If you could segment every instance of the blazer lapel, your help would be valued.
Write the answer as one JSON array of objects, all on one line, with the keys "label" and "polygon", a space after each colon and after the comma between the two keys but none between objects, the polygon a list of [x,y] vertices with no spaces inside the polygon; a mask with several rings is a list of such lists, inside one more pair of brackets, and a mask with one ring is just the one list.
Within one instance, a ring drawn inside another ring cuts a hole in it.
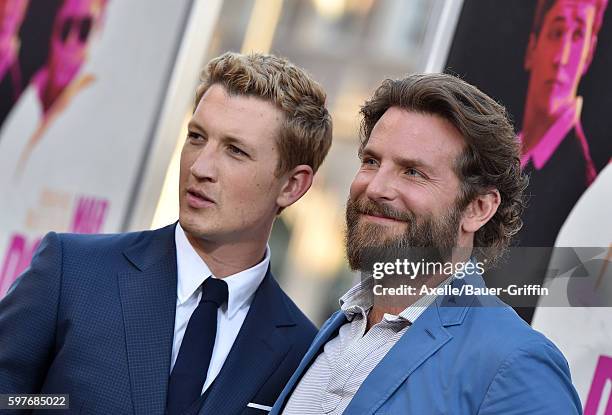
[{"label": "blazer lapel", "polygon": [[347,322],[345,315],[342,311],[337,311],[326,321],[314,339],[307,352],[302,359],[298,367],[279,396],[270,414],[278,414],[284,408],[287,399],[293,392],[298,382],[319,354],[321,349],[332,337],[336,335],[340,327]]},{"label": "blazer lapel", "polygon": [[248,313],[231,350],[218,376],[212,385],[210,392],[199,413],[206,414],[226,413],[230,414],[242,412],[252,397],[267,379],[289,351],[290,345],[282,334],[282,328],[296,325],[281,296],[281,291],[269,270],[256,292]]},{"label": "blazer lapel", "polygon": [[176,251],[174,239],[174,225],[156,231],[143,233],[141,240],[123,253],[132,265],[129,270],[118,274],[118,281],[124,320],[127,355],[135,414],[164,414],[171,356],[176,305],[177,272],[176,263]]},{"label": "blazer lapel", "polygon": [[[473,296],[448,296],[439,298],[422,314],[367,377],[344,412],[348,414],[373,414],[415,370],[450,340],[452,336],[445,327],[462,323],[468,308],[473,300]],[[462,279],[453,279],[452,287],[459,287],[466,282]]]}]

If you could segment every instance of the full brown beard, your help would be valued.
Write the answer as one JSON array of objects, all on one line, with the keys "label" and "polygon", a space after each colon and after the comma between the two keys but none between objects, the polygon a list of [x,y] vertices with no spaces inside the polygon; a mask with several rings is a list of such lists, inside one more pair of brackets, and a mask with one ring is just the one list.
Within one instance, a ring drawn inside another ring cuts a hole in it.
[{"label": "full brown beard", "polygon": [[[430,215],[419,218],[410,211],[401,212],[386,205],[367,199],[353,200],[349,198],[347,202],[346,213],[346,231],[345,240],[347,257],[351,270],[366,272],[371,271],[375,262],[394,262],[398,259],[403,260],[416,261],[444,262],[450,259],[452,250],[456,243],[461,213],[456,203],[452,205],[446,213],[437,217]],[[390,235],[388,227],[374,223],[367,223],[361,218],[363,214],[383,216],[405,222],[406,230],[401,234]]]}]

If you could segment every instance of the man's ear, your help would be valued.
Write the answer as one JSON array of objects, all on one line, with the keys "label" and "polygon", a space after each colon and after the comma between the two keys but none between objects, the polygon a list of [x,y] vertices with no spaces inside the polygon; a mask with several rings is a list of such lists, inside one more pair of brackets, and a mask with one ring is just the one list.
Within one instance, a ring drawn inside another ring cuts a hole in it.
[{"label": "man's ear", "polygon": [[301,198],[309,189],[313,183],[314,173],[312,167],[305,165],[299,165],[282,175],[284,182],[279,195],[276,201],[279,207],[279,211],[291,205]]},{"label": "man's ear", "polygon": [[467,233],[474,233],[486,224],[495,214],[501,202],[501,197],[499,191],[496,189],[492,189],[487,192],[474,198],[467,206],[464,211],[461,222],[461,230]]},{"label": "man's ear", "polygon": [[529,37],[529,40],[527,48],[525,55],[524,65],[524,69],[529,72],[532,68],[532,66],[536,45],[537,47],[537,36],[532,32]]}]

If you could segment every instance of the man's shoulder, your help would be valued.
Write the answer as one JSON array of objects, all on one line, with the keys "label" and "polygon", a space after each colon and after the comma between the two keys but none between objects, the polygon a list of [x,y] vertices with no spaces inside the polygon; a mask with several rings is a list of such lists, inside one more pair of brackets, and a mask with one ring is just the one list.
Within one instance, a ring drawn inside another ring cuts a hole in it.
[{"label": "man's shoulder", "polygon": [[108,253],[119,250],[120,251],[139,244],[154,240],[164,235],[167,237],[174,230],[174,225],[170,225],[166,227],[154,230],[148,230],[119,233],[93,234],[60,233],[56,234],[64,249],[71,251],[75,250],[80,251],[105,251]]},{"label": "man's shoulder", "polygon": [[506,413],[519,402],[529,408],[550,408],[554,413],[556,409],[565,408],[570,412],[581,405],[572,384],[569,366],[563,354],[552,341],[529,325],[510,307],[506,305],[494,307],[472,307],[469,311],[470,318],[466,318],[466,334],[457,350],[465,351],[462,367],[466,368],[466,376],[479,379],[485,391],[479,413]]},{"label": "man's shoulder", "polygon": [[469,309],[463,327],[465,338],[477,351],[500,361],[504,361],[513,355],[523,352],[536,354],[542,352],[548,355],[552,353],[556,357],[562,357],[561,353],[554,344],[544,335],[534,329],[526,322],[510,307],[496,298],[477,298]]},{"label": "man's shoulder", "polygon": [[40,247],[34,257],[33,262],[48,262],[51,254],[61,270],[65,281],[69,281],[71,275],[76,275],[78,280],[83,280],[88,274],[96,279],[100,278],[98,274],[111,275],[122,270],[126,271],[135,266],[139,269],[144,269],[149,265],[155,263],[171,254],[175,256],[174,233],[174,224],[160,229],[125,233],[99,234],[48,233],[43,239]]},{"label": "man's shoulder", "polygon": [[[503,354],[509,351],[526,344],[552,344],[545,336],[535,330],[517,314],[515,310],[499,298],[494,291],[488,290],[482,276],[472,276],[458,282],[457,286],[465,285],[470,286],[474,289],[473,293],[456,296],[451,295],[443,298],[439,302],[441,320],[454,337],[460,339],[464,338],[476,348],[483,348],[490,352]],[[474,339],[479,339],[475,343]]]}]

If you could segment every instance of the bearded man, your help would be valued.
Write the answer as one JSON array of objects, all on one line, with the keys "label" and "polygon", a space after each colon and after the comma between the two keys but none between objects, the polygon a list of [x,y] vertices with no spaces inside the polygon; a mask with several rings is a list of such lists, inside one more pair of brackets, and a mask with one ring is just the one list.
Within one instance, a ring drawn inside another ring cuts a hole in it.
[{"label": "bearded man", "polygon": [[361,166],[352,183],[347,206],[347,255],[351,268],[362,272],[363,280],[340,299],[341,308],[324,324],[270,414],[581,414],[580,402],[571,381],[568,363],[552,342],[534,330],[486,288],[481,272],[501,255],[520,228],[527,178],[521,174],[519,144],[503,107],[476,88],[449,74],[416,74],[400,80],[386,80],[362,108]]}]

